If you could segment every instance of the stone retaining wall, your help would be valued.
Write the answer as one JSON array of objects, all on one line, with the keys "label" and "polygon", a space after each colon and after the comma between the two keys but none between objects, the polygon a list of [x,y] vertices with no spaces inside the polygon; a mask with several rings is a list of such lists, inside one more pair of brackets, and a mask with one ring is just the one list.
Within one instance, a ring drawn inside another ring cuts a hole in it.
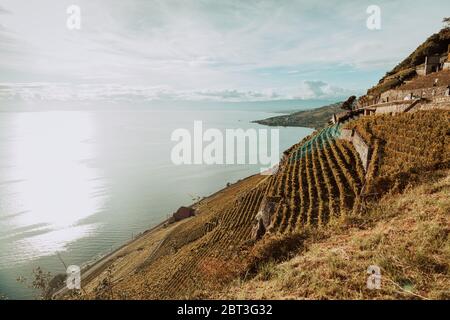
[{"label": "stone retaining wall", "polygon": [[375,113],[378,114],[382,114],[391,113],[395,114],[397,113],[401,113],[405,111],[411,105],[412,101],[410,101],[403,103],[399,103],[391,104],[384,106],[377,106]]},{"label": "stone retaining wall", "polygon": [[435,87],[423,88],[419,89],[405,90],[392,89],[385,92],[380,95],[379,103],[394,101],[403,100],[407,97],[411,97],[411,93],[414,97],[432,99],[436,97],[445,97],[449,94],[448,90],[448,86],[437,86]]},{"label": "stone retaining wall", "polygon": [[354,147],[358,154],[363,166],[364,170],[367,171],[368,166],[371,152],[371,148],[365,142],[362,138],[355,130],[343,129],[342,128],[341,133],[339,138],[348,141],[352,143]]},{"label": "stone retaining wall", "polygon": [[441,109],[450,110],[450,98],[449,101],[443,101],[437,102],[439,101],[434,101],[427,103],[419,104],[412,109],[413,111],[428,110],[437,109]]}]

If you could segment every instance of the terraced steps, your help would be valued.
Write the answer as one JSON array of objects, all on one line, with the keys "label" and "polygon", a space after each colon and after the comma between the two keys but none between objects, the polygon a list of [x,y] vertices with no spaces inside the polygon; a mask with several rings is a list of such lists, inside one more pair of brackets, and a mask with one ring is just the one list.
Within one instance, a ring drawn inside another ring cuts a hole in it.
[{"label": "terraced steps", "polygon": [[321,226],[326,224],[332,219],[336,219],[345,212],[352,209],[357,202],[364,180],[364,171],[361,163],[351,143],[335,139],[339,136],[340,129],[339,124],[326,128],[317,133],[304,143],[293,148],[287,153],[284,168],[274,177],[277,187],[270,190],[269,196],[281,196],[283,205],[275,212],[273,220],[273,230],[280,233],[293,232],[309,225]]}]

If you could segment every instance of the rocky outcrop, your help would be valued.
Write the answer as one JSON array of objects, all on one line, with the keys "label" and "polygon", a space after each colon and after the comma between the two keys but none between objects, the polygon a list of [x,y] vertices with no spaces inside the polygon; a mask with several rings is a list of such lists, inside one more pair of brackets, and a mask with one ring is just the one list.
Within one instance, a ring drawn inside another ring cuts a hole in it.
[{"label": "rocky outcrop", "polygon": [[272,221],[272,217],[276,207],[282,199],[281,197],[267,197],[262,200],[258,213],[255,217],[255,222],[252,231],[252,239],[257,240],[261,238],[267,231],[270,227]]}]

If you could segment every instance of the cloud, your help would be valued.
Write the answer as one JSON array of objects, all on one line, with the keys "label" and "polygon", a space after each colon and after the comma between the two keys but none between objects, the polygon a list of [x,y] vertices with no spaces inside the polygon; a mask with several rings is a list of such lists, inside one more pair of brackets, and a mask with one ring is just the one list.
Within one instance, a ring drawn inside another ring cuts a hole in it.
[{"label": "cloud", "polygon": [[216,90],[198,91],[191,93],[191,98],[201,100],[231,101],[262,101],[275,100],[288,99],[291,97],[284,96],[272,91],[259,92],[257,91],[244,91],[225,89],[223,90]]},{"label": "cloud", "polygon": [[307,80],[309,81],[304,81],[302,86],[298,89],[298,93],[293,96],[296,98],[305,99],[340,98],[355,94],[358,90],[350,90],[346,89],[336,86],[331,85],[323,81]]},{"label": "cloud", "polygon": [[7,10],[4,8],[0,6],[0,14],[10,14],[12,13],[8,10]]},{"label": "cloud", "polygon": [[[7,82],[96,84],[107,82],[117,83],[131,87],[172,88],[158,93],[163,96],[186,94],[205,99],[270,99],[270,88],[280,96],[331,96],[341,94],[357,85],[363,88],[369,86],[390,68],[407,55],[430,34],[439,29],[443,12],[450,7],[448,0],[436,0],[436,4],[418,3],[413,6],[406,0],[391,1],[383,0],[377,1],[382,10],[382,30],[370,31],[365,27],[367,3],[354,0],[344,1],[332,0],[318,4],[312,0],[282,1],[254,1],[134,0],[127,2],[116,0],[77,0],[82,12],[82,28],[78,31],[69,31],[65,25],[67,2],[54,0],[27,1],[21,0],[2,0],[2,9],[11,13],[2,15],[0,35],[0,81]],[[79,95],[78,90],[54,87],[55,95]],[[320,79],[328,84],[308,83],[312,79]],[[43,92],[41,96],[49,96],[50,92]],[[419,29],[416,21],[421,21]],[[336,75],[346,73],[345,77]]]},{"label": "cloud", "polygon": [[322,96],[325,94],[325,90],[326,90],[330,87],[325,82],[321,81],[305,81],[304,83],[307,89],[307,90],[311,92],[313,96]]},{"label": "cloud", "polygon": [[37,100],[70,101],[151,101],[155,100],[212,101],[234,102],[251,101],[271,101],[276,100],[340,98],[350,94],[347,90],[330,85],[322,81],[305,81],[302,85],[291,90],[280,90],[268,89],[259,91],[255,90],[222,89],[212,90],[177,90],[168,86],[138,86],[115,84],[82,84],[60,83],[45,83],[41,82],[29,83],[0,83],[0,100],[18,100],[33,101]]}]

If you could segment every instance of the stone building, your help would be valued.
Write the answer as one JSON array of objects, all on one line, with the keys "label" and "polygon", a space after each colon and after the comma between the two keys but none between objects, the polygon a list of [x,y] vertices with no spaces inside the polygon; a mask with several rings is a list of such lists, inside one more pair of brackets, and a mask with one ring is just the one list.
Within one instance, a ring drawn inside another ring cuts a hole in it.
[{"label": "stone building", "polygon": [[447,58],[443,65],[443,70],[450,70],[450,45],[449,43],[448,48]]},{"label": "stone building", "polygon": [[441,66],[441,56],[439,55],[430,55],[432,56],[427,56],[425,59],[425,64],[421,65],[416,68],[416,73],[420,76],[424,76],[430,74],[430,73],[439,71]]}]

